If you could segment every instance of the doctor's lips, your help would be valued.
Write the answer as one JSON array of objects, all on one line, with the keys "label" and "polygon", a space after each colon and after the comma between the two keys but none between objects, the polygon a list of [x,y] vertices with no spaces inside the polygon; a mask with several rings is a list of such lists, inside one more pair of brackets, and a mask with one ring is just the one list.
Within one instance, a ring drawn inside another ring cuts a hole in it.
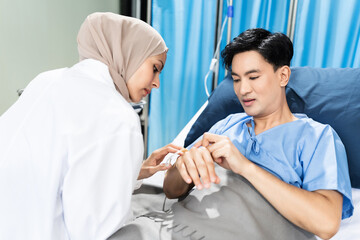
[{"label": "doctor's lips", "polygon": [[244,106],[248,107],[252,105],[254,103],[255,99],[249,98],[245,98],[247,99],[242,99],[242,103],[243,101]]},{"label": "doctor's lips", "polygon": [[150,94],[151,90],[145,89],[144,88],[145,92],[145,96],[149,94]]}]

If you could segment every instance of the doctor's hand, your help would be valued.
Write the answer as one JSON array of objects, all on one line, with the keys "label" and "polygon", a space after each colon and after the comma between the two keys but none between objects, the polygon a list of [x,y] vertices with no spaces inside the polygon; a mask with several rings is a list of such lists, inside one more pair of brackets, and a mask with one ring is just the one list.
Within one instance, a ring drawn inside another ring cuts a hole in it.
[{"label": "doctor's hand", "polygon": [[168,169],[172,166],[171,165],[164,163],[160,164],[168,153],[174,153],[181,149],[183,149],[182,148],[173,144],[169,144],[167,145],[154,151],[142,164],[138,179],[139,180],[150,177],[154,174],[159,171],[163,171]]},{"label": "doctor's hand", "polygon": [[193,146],[197,147],[202,146],[207,148],[215,162],[221,166],[238,174],[243,175],[242,173],[247,167],[251,162],[246,158],[243,155],[235,146],[227,136],[223,136],[209,133],[205,133],[202,140],[198,142]]},{"label": "doctor's hand", "polygon": [[175,164],[175,166],[179,172],[183,180],[188,184],[193,183],[200,191],[204,187],[209,188],[211,183],[219,183],[220,181],[219,177],[216,175],[215,170],[214,162],[211,156],[209,151],[205,148],[201,148],[193,147],[188,151],[178,158]]}]

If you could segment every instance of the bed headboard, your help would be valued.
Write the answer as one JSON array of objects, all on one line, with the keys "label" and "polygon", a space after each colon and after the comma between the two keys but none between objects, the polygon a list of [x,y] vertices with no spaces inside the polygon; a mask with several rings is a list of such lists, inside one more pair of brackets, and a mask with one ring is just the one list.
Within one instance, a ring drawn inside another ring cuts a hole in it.
[{"label": "bed headboard", "polygon": [[[286,90],[287,100],[290,108],[293,113],[304,113],[315,120],[332,126],[341,138],[345,146],[347,154],[351,183],[353,188],[360,188],[360,68],[322,68],[300,67],[291,67],[292,74]],[[233,113],[242,112],[243,109],[234,92],[231,76],[227,76],[212,93],[208,100],[208,105],[193,125],[188,134],[185,140],[185,146],[189,145],[205,132],[218,121]]]}]

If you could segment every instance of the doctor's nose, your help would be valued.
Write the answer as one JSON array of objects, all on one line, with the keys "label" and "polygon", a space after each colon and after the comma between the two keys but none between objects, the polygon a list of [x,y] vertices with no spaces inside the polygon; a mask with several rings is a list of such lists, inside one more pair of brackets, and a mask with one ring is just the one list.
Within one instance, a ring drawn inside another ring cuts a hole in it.
[{"label": "doctor's nose", "polygon": [[155,88],[159,88],[160,87],[160,83],[159,76],[156,76],[153,82],[152,83],[152,87]]}]

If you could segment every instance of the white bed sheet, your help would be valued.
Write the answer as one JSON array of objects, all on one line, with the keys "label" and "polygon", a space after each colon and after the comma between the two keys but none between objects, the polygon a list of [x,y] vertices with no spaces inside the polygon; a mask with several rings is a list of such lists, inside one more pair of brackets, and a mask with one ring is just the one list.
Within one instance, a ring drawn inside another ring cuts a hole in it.
[{"label": "white bed sheet", "polygon": [[342,220],[340,228],[338,232],[331,240],[360,240],[360,189],[358,189],[352,188],[352,193],[354,209],[354,212],[352,217]]}]

